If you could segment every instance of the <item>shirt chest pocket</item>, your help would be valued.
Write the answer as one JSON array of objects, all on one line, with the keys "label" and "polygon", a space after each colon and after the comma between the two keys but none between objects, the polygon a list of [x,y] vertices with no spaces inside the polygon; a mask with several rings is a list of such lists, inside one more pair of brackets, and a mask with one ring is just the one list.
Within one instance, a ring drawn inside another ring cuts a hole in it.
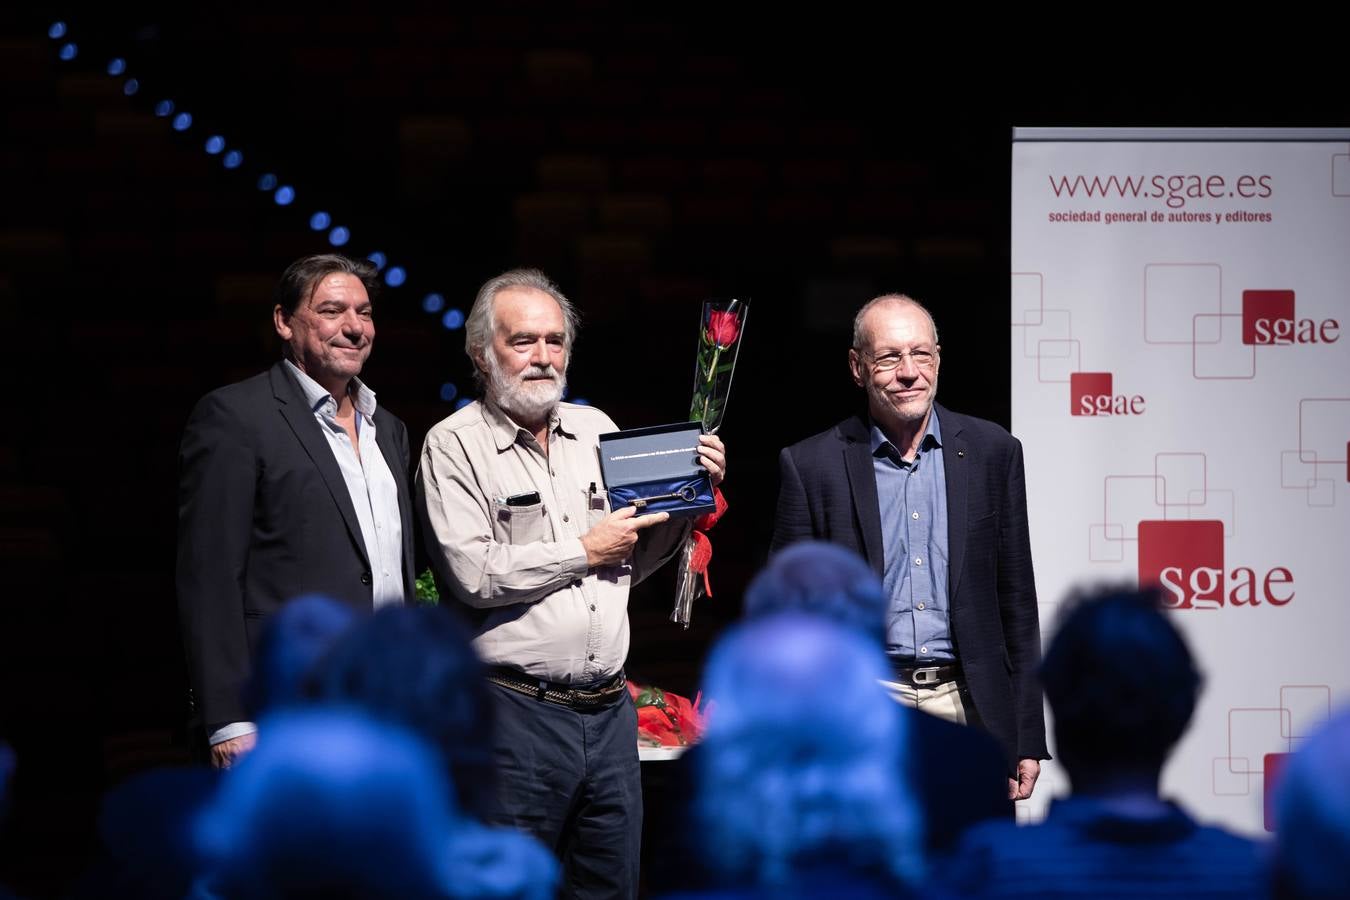
[{"label": "shirt chest pocket", "polygon": [[514,545],[521,545],[543,541],[553,540],[553,536],[545,505],[541,502],[524,505],[512,505],[499,501],[496,506],[496,513],[494,527],[495,537],[498,541]]},{"label": "shirt chest pocket", "polygon": [[607,491],[587,489],[583,494],[584,507],[586,511],[585,522],[587,531],[598,524],[610,511]]}]

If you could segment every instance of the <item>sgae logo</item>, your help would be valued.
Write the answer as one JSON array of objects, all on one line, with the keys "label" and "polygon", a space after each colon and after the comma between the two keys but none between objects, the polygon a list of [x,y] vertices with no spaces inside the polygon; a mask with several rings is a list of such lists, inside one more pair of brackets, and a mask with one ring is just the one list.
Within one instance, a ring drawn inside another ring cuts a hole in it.
[{"label": "sgae logo", "polygon": [[1223,522],[1215,520],[1184,520],[1180,521],[1140,521],[1138,528],[1138,577],[1140,587],[1156,586],[1162,589],[1164,606],[1175,609],[1214,609],[1260,605],[1283,606],[1295,599],[1294,577],[1290,569],[1276,565],[1260,576],[1252,566],[1237,566],[1225,572]]}]

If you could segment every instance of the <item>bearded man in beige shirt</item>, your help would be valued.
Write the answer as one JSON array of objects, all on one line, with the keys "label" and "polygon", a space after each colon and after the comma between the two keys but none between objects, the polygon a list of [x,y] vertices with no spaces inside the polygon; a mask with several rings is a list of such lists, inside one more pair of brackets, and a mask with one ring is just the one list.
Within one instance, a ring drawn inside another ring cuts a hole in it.
[{"label": "bearded man in beige shirt", "polygon": [[[485,395],[435,426],[425,440],[416,482],[417,501],[440,594],[467,605],[475,628],[475,648],[489,669],[496,719],[494,746],[500,807],[495,823],[524,829],[555,850],[564,866],[564,897],[636,896],[642,811],[635,714],[622,672],[629,645],[628,590],[673,556],[690,529],[687,521],[670,521],[667,513],[636,515],[632,506],[611,512],[599,466],[598,435],[619,429],[598,409],[562,402],[567,364],[577,328],[577,313],[558,287],[538,270],[513,270],[488,281],[480,290],[466,323],[466,347]],[[699,456],[716,486],[725,473],[726,456],[719,437],[701,436]]]}]

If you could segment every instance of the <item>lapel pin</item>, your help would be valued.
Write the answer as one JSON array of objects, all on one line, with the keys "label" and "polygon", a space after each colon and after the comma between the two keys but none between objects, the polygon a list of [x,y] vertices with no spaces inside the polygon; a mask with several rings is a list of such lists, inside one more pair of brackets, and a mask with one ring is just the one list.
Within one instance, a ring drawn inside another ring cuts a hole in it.
[{"label": "lapel pin", "polygon": [[958,450],[957,453],[958,458],[964,458],[965,454],[965,450]]}]

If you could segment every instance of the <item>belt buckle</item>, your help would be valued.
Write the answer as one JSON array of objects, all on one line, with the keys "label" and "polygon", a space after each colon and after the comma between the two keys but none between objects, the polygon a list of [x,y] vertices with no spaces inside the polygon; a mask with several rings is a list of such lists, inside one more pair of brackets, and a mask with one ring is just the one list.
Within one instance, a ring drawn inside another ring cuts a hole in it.
[{"label": "belt buckle", "polygon": [[941,666],[928,666],[924,667],[916,667],[911,674],[911,680],[916,685],[929,685],[938,683],[939,679],[938,674]]}]

